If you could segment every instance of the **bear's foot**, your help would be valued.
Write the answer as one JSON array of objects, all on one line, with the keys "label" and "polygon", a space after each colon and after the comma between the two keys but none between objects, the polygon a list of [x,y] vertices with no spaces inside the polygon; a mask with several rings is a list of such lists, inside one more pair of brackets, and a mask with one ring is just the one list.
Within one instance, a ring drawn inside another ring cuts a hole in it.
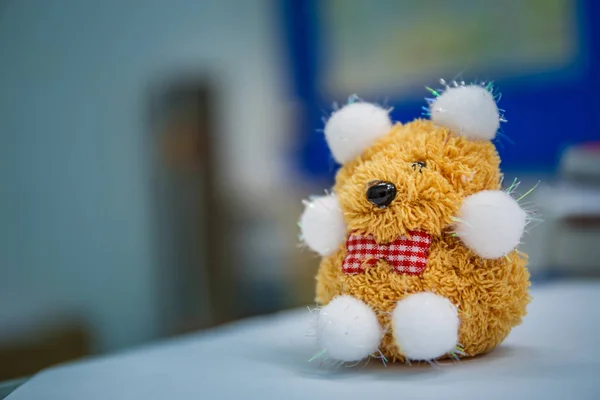
[{"label": "bear's foot", "polygon": [[447,298],[428,292],[424,292],[411,295],[398,302],[392,314],[392,325],[394,337],[399,350],[408,360],[430,360],[438,358],[453,351],[457,344],[458,338],[459,319],[457,309]]},{"label": "bear's foot", "polygon": [[351,296],[344,295],[336,297],[320,310],[317,321],[316,330],[317,340],[319,345],[332,360],[348,362],[361,360],[378,351],[378,347],[383,335],[383,330],[378,321],[375,312],[365,303]]}]

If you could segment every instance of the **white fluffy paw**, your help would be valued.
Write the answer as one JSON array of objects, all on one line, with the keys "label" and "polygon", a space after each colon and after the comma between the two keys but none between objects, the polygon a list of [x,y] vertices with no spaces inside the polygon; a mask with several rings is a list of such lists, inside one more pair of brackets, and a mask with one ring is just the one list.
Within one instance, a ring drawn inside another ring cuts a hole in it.
[{"label": "white fluffy paw", "polygon": [[302,240],[310,248],[321,255],[325,256],[333,253],[345,239],[346,235],[346,227],[343,214],[338,200],[335,194],[313,198],[308,202],[299,222]]},{"label": "white fluffy paw", "polygon": [[455,226],[455,231],[466,246],[483,258],[492,259],[502,257],[517,247],[520,242],[526,223],[527,214],[510,194],[503,191],[493,191],[489,190],[479,192],[465,198],[461,208],[459,217]]},{"label": "white fluffy paw", "polygon": [[394,337],[399,350],[403,354],[410,360],[432,360],[451,352],[456,347],[458,340],[459,319],[457,309],[447,298],[428,292],[424,292],[411,295],[398,302],[392,314],[392,323]]},{"label": "white fluffy paw", "polygon": [[316,326],[318,344],[331,359],[348,362],[361,360],[376,352],[383,335],[383,331],[373,310],[363,302],[351,296],[343,295],[335,298],[320,310]]}]

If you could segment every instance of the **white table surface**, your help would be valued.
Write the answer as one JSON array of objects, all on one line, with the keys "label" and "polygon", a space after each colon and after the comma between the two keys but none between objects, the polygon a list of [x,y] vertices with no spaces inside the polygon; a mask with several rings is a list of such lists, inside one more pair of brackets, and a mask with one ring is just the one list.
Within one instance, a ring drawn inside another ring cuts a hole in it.
[{"label": "white table surface", "polygon": [[600,399],[600,282],[568,282],[537,285],[532,291],[534,298],[524,323],[513,331],[507,340],[493,352],[484,356],[458,362],[445,362],[436,367],[425,365],[383,365],[376,360],[353,368],[320,366],[320,361],[307,362],[318,351],[314,338],[304,335],[309,329],[311,315],[304,309],[239,322],[225,327],[164,342],[127,352],[48,369],[35,376],[9,396],[9,400],[57,400],[226,399],[297,399],[444,398],[476,399],[489,398]]}]

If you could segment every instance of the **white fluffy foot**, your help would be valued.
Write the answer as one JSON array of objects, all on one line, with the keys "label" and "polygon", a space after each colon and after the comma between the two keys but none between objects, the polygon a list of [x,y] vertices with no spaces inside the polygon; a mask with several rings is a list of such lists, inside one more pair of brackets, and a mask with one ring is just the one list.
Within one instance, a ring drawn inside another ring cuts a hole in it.
[{"label": "white fluffy foot", "polygon": [[401,353],[411,360],[433,360],[450,352],[457,346],[459,322],[457,309],[447,298],[428,292],[424,292],[411,295],[399,302],[392,314],[392,322],[394,338]]},{"label": "white fluffy foot", "polygon": [[492,259],[501,257],[513,250],[519,243],[525,227],[527,214],[509,194],[503,191],[494,191],[488,190],[479,192],[465,198],[460,211],[459,220],[455,226],[455,231],[465,245],[481,257]]},{"label": "white fluffy foot", "polygon": [[348,362],[361,360],[376,352],[383,336],[383,331],[373,310],[363,302],[351,296],[343,295],[335,298],[320,310],[317,322],[317,339],[319,345],[331,359]]},{"label": "white fluffy foot", "polygon": [[315,197],[306,203],[306,207],[300,219],[299,223],[302,239],[308,247],[323,256],[325,256],[333,253],[345,239],[346,235],[346,227],[343,214],[338,200],[335,194],[318,197]]}]

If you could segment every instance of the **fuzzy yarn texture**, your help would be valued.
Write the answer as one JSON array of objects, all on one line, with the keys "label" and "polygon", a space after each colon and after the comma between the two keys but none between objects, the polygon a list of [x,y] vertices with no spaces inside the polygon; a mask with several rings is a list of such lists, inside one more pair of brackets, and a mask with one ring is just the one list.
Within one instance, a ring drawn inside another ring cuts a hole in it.
[{"label": "fuzzy yarn texture", "polygon": [[[337,174],[333,190],[337,194],[347,227],[347,233],[355,231],[374,236],[379,243],[386,243],[415,230],[426,231],[432,239],[426,270],[420,275],[398,274],[384,259],[359,274],[343,274],[342,265],[346,252],[345,243],[341,243],[336,251],[322,259],[317,275],[316,299],[319,304],[326,305],[336,296],[349,295],[359,299],[374,310],[385,334],[378,349],[391,361],[402,362],[406,360],[394,340],[391,316],[398,302],[411,294],[429,292],[445,297],[458,309],[459,323],[458,342],[464,350],[460,357],[473,356],[490,351],[505,339],[512,328],[520,323],[530,300],[528,292],[529,275],[526,269],[527,256],[516,249],[498,259],[485,259],[468,249],[454,233],[455,218],[465,198],[482,190],[501,190],[500,159],[493,144],[486,140],[473,140],[453,133],[447,128],[426,120],[416,120],[410,123],[394,125],[388,133],[376,141],[361,154],[341,167]],[[374,207],[365,200],[365,190],[368,183],[377,180],[394,182],[398,191],[395,199],[385,210]],[[423,168],[414,168],[417,162],[425,163]]]}]

